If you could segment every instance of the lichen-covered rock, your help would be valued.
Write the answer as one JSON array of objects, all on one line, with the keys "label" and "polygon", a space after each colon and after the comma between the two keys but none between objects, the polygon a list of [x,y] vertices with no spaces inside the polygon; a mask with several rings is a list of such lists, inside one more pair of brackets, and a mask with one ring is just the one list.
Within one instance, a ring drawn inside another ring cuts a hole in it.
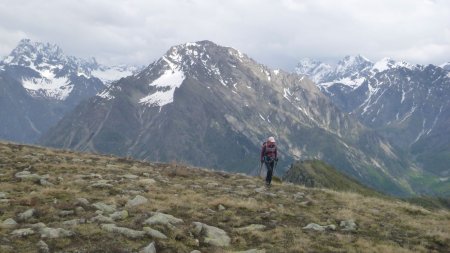
[{"label": "lichen-covered rock", "polygon": [[175,217],[171,215],[158,212],[152,212],[152,217],[149,218],[142,224],[147,225],[151,225],[160,224],[168,226],[174,225],[178,224],[183,223],[183,220]]},{"label": "lichen-covered rock", "polygon": [[144,204],[148,202],[148,199],[140,195],[137,195],[134,199],[130,200],[129,199],[126,205],[128,207],[132,207]]},{"label": "lichen-covered rock", "polygon": [[143,230],[144,231],[149,235],[154,238],[161,239],[167,239],[167,236],[160,232],[160,231],[153,229],[149,227],[144,227]]},{"label": "lichen-covered rock", "polygon": [[235,230],[239,232],[244,232],[259,231],[263,230],[267,227],[265,225],[259,224],[252,224],[244,227],[238,228]]},{"label": "lichen-covered rock", "polygon": [[5,220],[1,223],[0,224],[0,228],[8,229],[12,229],[17,227],[18,225],[18,224],[14,219],[10,218],[9,218]]},{"label": "lichen-covered rock", "polygon": [[107,217],[100,214],[99,214],[96,216],[91,218],[89,221],[95,223],[113,223],[114,221],[111,217]]},{"label": "lichen-covered rock", "polygon": [[48,246],[44,241],[40,240],[36,245],[38,249],[39,253],[49,253],[50,251]]},{"label": "lichen-covered rock", "polygon": [[139,251],[139,253],[156,253],[155,243],[153,242],[152,241],[149,245]]},{"label": "lichen-covered rock", "polygon": [[40,235],[41,233],[41,238],[48,238],[52,239],[66,237],[72,236],[75,234],[71,231],[70,231],[60,228],[50,228],[46,227],[39,230]]},{"label": "lichen-covered rock", "polygon": [[92,206],[96,208],[96,209],[104,212],[105,213],[114,213],[116,210],[116,206],[114,205],[108,205],[102,202],[97,202],[92,205]]},{"label": "lichen-covered rock", "polygon": [[122,220],[127,218],[129,214],[128,215],[128,211],[124,210],[123,211],[119,211],[115,212],[109,216],[113,220]]},{"label": "lichen-covered rock", "polygon": [[231,238],[230,240],[230,238],[225,231],[219,228],[211,226],[208,225],[200,222],[193,222],[194,228],[194,233],[197,235],[203,235],[204,237],[203,239],[204,243],[219,247],[226,247],[230,245]]},{"label": "lichen-covered rock", "polygon": [[306,226],[302,228],[304,229],[308,229],[318,231],[332,230],[336,230],[336,226],[332,224],[330,225],[323,226],[318,224],[312,223],[311,223]]},{"label": "lichen-covered rock", "polygon": [[115,225],[117,224],[104,224],[100,227],[104,230],[109,232],[121,234],[129,238],[135,239],[144,237],[146,234],[147,233],[143,231],[139,231],[123,227],[119,227]]},{"label": "lichen-covered rock", "polygon": [[33,209],[29,209],[22,213],[18,214],[18,219],[21,221],[25,221],[31,218],[32,218],[35,213],[35,209],[31,208]]},{"label": "lichen-covered rock", "polygon": [[348,219],[350,220],[345,220],[340,222],[340,224],[341,230],[346,231],[352,231],[356,230],[357,226],[357,225],[353,219]]},{"label": "lichen-covered rock", "polygon": [[18,229],[11,232],[11,235],[15,237],[23,237],[34,234],[35,232],[30,228],[24,228],[22,229]]}]

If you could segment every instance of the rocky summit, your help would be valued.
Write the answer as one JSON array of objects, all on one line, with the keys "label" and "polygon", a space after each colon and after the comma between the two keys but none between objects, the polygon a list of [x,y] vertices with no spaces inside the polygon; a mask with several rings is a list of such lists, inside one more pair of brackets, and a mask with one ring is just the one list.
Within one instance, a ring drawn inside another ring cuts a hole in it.
[{"label": "rocky summit", "polygon": [[310,188],[278,181],[269,189],[265,189],[261,178],[191,167],[175,163],[152,163],[111,156],[105,156],[6,143],[0,143],[0,252],[9,252],[276,252],[444,252],[450,248],[450,213],[446,210],[430,210],[388,197],[371,197],[349,192]]}]

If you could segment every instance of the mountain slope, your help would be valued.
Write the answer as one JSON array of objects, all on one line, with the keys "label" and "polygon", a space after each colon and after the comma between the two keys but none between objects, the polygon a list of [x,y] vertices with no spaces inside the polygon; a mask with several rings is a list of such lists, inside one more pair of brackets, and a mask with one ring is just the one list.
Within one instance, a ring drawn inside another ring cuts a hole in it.
[{"label": "mountain slope", "polygon": [[82,104],[43,137],[40,143],[48,146],[131,156],[140,159],[162,161],[179,161],[200,166],[250,173],[255,170],[259,161],[258,154],[262,141],[271,135],[275,136],[280,148],[280,164],[283,169],[295,158],[321,158],[345,172],[379,189],[396,194],[405,194],[412,191],[403,175],[410,170],[407,161],[384,140],[364,127],[354,119],[341,112],[319,90],[312,82],[303,76],[270,69],[257,63],[237,50],[220,46],[208,41],[173,46],[166,54],[138,74],[122,79],[94,98]]},{"label": "mountain slope", "polygon": [[[441,177],[448,190],[448,178],[450,171],[447,166],[450,162],[450,133],[448,127],[450,123],[450,72],[446,70],[444,64],[440,67],[432,65],[425,66],[409,64],[405,62],[397,62],[391,59],[384,59],[376,63],[367,62],[362,65],[357,63],[353,71],[334,79],[321,79],[317,77],[319,87],[343,110],[349,112],[357,117],[367,126],[374,129],[395,145],[403,149],[424,169]],[[307,69],[300,66],[299,70],[306,70],[314,76],[314,69]],[[332,73],[336,72],[340,67],[336,67]],[[319,76],[327,75],[323,73]]]},{"label": "mountain slope", "polygon": [[[0,102],[2,106],[0,132],[0,139],[32,143],[58,121],[66,113],[72,109],[82,100],[93,96],[106,87],[105,85],[110,83],[112,78],[120,77],[120,74],[132,74],[123,67],[124,72],[112,71],[111,68],[99,65],[94,59],[86,60],[65,55],[57,45],[46,44],[24,39],[18,45],[7,57],[0,62],[0,86],[2,98]],[[103,80],[98,79],[93,74],[99,75]]]},{"label": "mountain slope", "polygon": [[382,195],[374,190],[366,187],[357,181],[343,174],[331,166],[319,160],[308,160],[304,161],[296,161],[283,176],[283,181],[290,182],[308,187],[326,188],[338,191],[355,192],[364,195],[381,197]]},{"label": "mountain slope", "polygon": [[65,252],[138,252],[153,243],[157,252],[190,252],[197,250],[204,252],[240,252],[248,250],[256,252],[445,252],[450,246],[450,214],[447,210],[432,211],[394,199],[384,199],[328,190],[307,188],[297,185],[275,183],[269,192],[264,189],[262,180],[254,177],[187,167],[175,163],[169,164],[149,163],[116,157],[47,149],[21,145],[0,143],[0,222],[1,252],[33,252],[38,251]]}]

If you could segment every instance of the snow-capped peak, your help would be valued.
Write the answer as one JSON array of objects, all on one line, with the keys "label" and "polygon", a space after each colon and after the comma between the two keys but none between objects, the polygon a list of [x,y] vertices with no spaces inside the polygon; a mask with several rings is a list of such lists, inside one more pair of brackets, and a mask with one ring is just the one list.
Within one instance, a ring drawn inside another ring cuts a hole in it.
[{"label": "snow-capped peak", "polygon": [[447,63],[444,63],[438,66],[446,70],[450,71],[450,62],[445,62]]},{"label": "snow-capped peak", "polygon": [[390,69],[404,67],[402,68],[413,69],[415,68],[415,66],[411,64],[404,61],[396,61],[391,58],[387,57],[386,57],[375,63],[372,69],[372,70],[380,72]]},{"label": "snow-capped peak", "polygon": [[345,56],[343,60],[339,61],[337,66],[335,72],[341,75],[346,75],[361,71],[368,67],[374,65],[371,61],[364,57],[360,55],[356,55],[358,56]]}]

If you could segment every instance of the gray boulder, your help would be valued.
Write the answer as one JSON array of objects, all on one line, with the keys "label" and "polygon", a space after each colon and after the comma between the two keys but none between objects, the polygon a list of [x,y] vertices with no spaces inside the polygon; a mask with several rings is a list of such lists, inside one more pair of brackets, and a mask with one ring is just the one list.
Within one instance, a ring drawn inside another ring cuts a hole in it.
[{"label": "gray boulder", "polygon": [[140,195],[137,195],[134,199],[130,200],[129,199],[126,205],[128,207],[132,207],[144,204],[148,202],[148,199]]},{"label": "gray boulder", "polygon": [[128,215],[128,211],[124,210],[123,211],[119,211],[115,212],[109,216],[113,220],[122,220],[127,218],[129,214]]},{"label": "gray boulder", "polygon": [[155,243],[153,242],[152,241],[149,245],[139,251],[139,253],[156,253]]},{"label": "gray boulder", "polygon": [[20,171],[22,172],[17,172],[15,175],[15,177],[24,181],[30,181],[38,183],[42,177],[36,174],[33,174],[28,171]]},{"label": "gray boulder", "polygon": [[161,239],[167,239],[167,236],[160,232],[160,231],[153,229],[149,227],[144,227],[143,230],[145,232],[149,235],[154,238]]},{"label": "gray boulder", "polygon": [[7,197],[7,193],[3,192],[0,192],[0,198],[2,198],[2,199]]},{"label": "gray boulder", "polygon": [[40,240],[36,245],[38,249],[38,252],[41,253],[49,253],[50,251],[48,246],[44,241]]},{"label": "gray boulder", "polygon": [[95,223],[113,223],[114,221],[111,217],[107,217],[100,214],[99,214],[96,216],[91,218],[89,221]]},{"label": "gray boulder", "polygon": [[208,225],[200,222],[193,222],[194,227],[194,231],[193,231],[197,236],[202,235],[204,236],[204,240],[203,238],[204,243],[219,247],[226,247],[230,245],[231,238],[230,240],[230,238],[225,231],[219,228],[211,226]]},{"label": "gray boulder", "polygon": [[18,223],[14,220],[15,219],[9,218],[5,220],[0,224],[0,228],[7,229],[12,229],[17,227],[18,225]]},{"label": "gray boulder", "polygon": [[158,212],[152,212],[152,217],[149,218],[142,224],[147,225],[151,225],[160,224],[165,225],[169,227],[171,227],[174,225],[178,224],[183,223],[183,220],[175,217],[171,215]]},{"label": "gray boulder", "polygon": [[30,228],[24,228],[22,229],[18,229],[11,232],[11,235],[14,237],[23,237],[34,234],[35,232]]},{"label": "gray boulder", "polygon": [[105,213],[114,213],[116,210],[116,206],[114,205],[108,205],[102,202],[97,202],[92,205],[92,206],[96,208],[96,209],[104,212]]},{"label": "gray boulder", "polygon": [[18,214],[18,219],[21,221],[25,221],[31,218],[32,218],[35,213],[35,209],[29,209],[25,211],[25,212]]},{"label": "gray boulder", "polygon": [[40,235],[41,233],[41,238],[48,238],[52,239],[66,237],[72,236],[75,234],[71,231],[70,231],[60,228],[50,228],[46,227],[39,230]]},{"label": "gray boulder", "polygon": [[259,231],[263,230],[267,227],[265,225],[259,224],[253,224],[243,227],[235,229],[236,231],[240,232],[244,232]]},{"label": "gray boulder", "polygon": [[104,230],[112,233],[116,233],[121,234],[128,238],[136,239],[144,237],[146,234],[147,233],[143,231],[139,231],[123,227],[118,227],[114,224],[104,224],[100,227]]},{"label": "gray boulder", "polygon": [[356,230],[357,226],[357,225],[353,219],[348,219],[350,220],[345,220],[340,222],[340,226],[342,231],[352,231]]},{"label": "gray boulder", "polygon": [[333,225],[329,225],[323,226],[318,224],[312,223],[311,223],[306,226],[302,228],[305,229],[306,229],[318,231],[332,230],[336,230],[336,226],[332,224]]}]

